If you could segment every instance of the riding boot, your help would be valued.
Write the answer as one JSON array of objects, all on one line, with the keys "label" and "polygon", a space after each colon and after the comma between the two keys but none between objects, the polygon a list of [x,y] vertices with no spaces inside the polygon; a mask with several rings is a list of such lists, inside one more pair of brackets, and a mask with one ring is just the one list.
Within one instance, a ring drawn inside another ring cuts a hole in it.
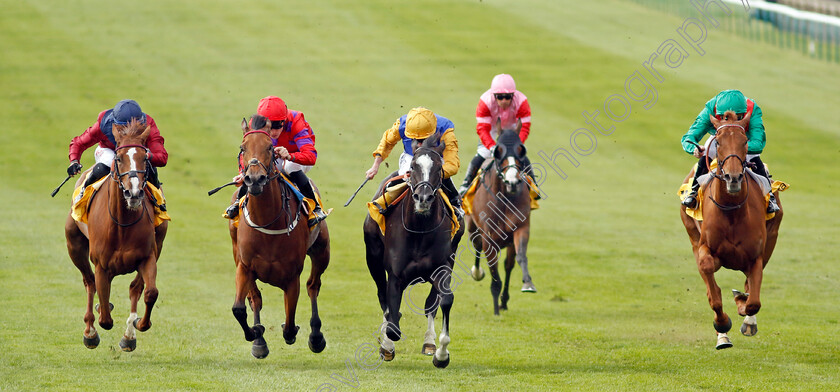
[{"label": "riding boot", "polygon": [[464,180],[462,184],[458,190],[458,193],[462,196],[467,192],[477,172],[484,161],[484,159],[481,155],[477,154],[471,161],[466,171]]},{"label": "riding boot", "polygon": [[306,174],[303,171],[299,170],[291,173],[287,173],[287,175],[294,183],[305,197],[312,199],[315,203],[315,206],[312,212],[315,218],[309,220],[308,224],[310,228],[327,218],[327,216],[323,211],[316,197],[313,189]]},{"label": "riding boot", "polygon": [[[772,185],[773,181],[771,178],[759,156],[756,156],[749,161],[755,165],[752,170],[757,174],[761,175],[767,178]],[[773,213],[778,212],[780,208],[777,203],[774,195],[771,190],[769,194],[769,199],[767,208],[766,213]]]},{"label": "riding boot", "polygon": [[239,211],[239,200],[244,197],[247,191],[247,187],[241,185],[238,190],[237,196],[233,203],[227,208],[223,216],[224,218],[229,219],[234,219],[238,215]]},{"label": "riding boot", "polygon": [[697,194],[699,190],[700,186],[699,181],[698,182],[699,177],[708,172],[705,157],[701,157],[698,162],[697,167],[693,180],[691,191],[687,197],[683,200],[682,204],[689,208],[696,208],[697,204]]},{"label": "riding boot", "polygon": [[81,200],[87,187],[100,179],[106,175],[110,172],[110,168],[103,163],[96,163],[93,167],[85,181],[82,187],[81,191],[77,197],[77,200]]},{"label": "riding boot", "polygon": [[[526,173],[532,180],[535,185],[537,184],[536,178],[533,169],[532,165],[529,158],[526,156],[522,158],[522,164]],[[536,200],[541,200],[541,196],[538,189],[534,191],[537,193]]]},{"label": "riding boot", "polygon": [[451,177],[443,180],[441,184],[441,188],[449,199],[451,204],[459,218],[463,217],[464,213],[462,206],[461,197],[460,193],[456,189],[452,180]]}]

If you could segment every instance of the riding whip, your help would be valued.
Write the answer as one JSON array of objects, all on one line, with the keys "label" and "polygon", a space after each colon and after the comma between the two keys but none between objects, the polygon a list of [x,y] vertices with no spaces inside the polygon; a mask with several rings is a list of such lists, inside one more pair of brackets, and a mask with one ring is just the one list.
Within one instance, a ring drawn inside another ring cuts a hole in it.
[{"label": "riding whip", "polygon": [[69,174],[60,185],[52,191],[51,196],[52,197],[54,197],[60,189],[71,177]]},{"label": "riding whip", "polygon": [[355,197],[362,188],[369,180],[367,177],[365,180],[357,189],[344,205],[346,208]]},{"label": "riding whip", "polygon": [[214,194],[223,188],[228,186],[236,184],[236,183],[237,182],[233,181],[208,191],[208,196],[210,196]]}]

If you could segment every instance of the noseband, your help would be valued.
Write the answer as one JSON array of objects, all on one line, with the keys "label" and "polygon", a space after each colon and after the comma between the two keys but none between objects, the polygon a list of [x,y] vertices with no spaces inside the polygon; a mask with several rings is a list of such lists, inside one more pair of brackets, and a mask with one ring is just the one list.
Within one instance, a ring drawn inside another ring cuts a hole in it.
[{"label": "noseband", "polygon": [[[255,166],[259,166],[264,169],[269,177],[268,180],[269,181],[276,179],[280,174],[279,170],[273,171],[274,165],[266,165],[256,158],[253,158],[246,163],[244,168],[243,173],[247,171],[250,167]],[[243,135],[243,139],[251,134],[258,133],[262,133],[271,138],[268,132],[260,130],[254,130],[247,132]],[[272,163],[276,158],[276,155],[272,146],[271,153],[271,159]],[[239,153],[242,155],[242,152]]]},{"label": "noseband", "polygon": [[[118,182],[121,191],[125,191],[125,188],[120,180],[127,175],[131,178],[137,178],[138,173],[146,174],[147,170],[131,170],[124,172],[120,173],[119,171],[118,164],[115,164],[112,170],[112,180]],[[147,165],[149,164],[148,156],[149,154],[149,149],[142,145],[134,144],[128,145],[120,146],[115,149],[115,152],[126,148],[130,148],[134,147],[143,149],[146,153],[144,160]],[[145,187],[145,180],[141,186],[141,189]]]},{"label": "noseband", "polygon": [[[415,193],[415,190],[418,190],[424,186],[429,187],[434,195],[440,188],[442,184],[443,174],[443,168],[441,163],[441,180],[436,186],[432,185],[430,181],[426,180],[421,181],[415,184],[411,183],[411,176],[409,171],[409,181],[407,181],[410,190],[412,195]],[[428,151],[434,154],[439,158],[440,162],[444,162],[442,156],[433,150]]]}]

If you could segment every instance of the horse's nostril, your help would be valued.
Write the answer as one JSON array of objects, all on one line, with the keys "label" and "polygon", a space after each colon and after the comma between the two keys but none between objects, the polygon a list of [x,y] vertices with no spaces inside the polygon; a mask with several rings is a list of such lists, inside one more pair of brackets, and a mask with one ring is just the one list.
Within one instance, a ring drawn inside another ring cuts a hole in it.
[{"label": "horse's nostril", "polygon": [[251,177],[246,175],[246,176],[243,177],[243,183],[247,186],[251,186],[251,185],[253,182]]},{"label": "horse's nostril", "polygon": [[123,190],[123,195],[125,198],[129,198],[131,195],[129,191],[130,190]]},{"label": "horse's nostril", "polygon": [[260,175],[258,178],[258,183],[262,184],[263,183],[267,181],[267,176],[265,175]]}]

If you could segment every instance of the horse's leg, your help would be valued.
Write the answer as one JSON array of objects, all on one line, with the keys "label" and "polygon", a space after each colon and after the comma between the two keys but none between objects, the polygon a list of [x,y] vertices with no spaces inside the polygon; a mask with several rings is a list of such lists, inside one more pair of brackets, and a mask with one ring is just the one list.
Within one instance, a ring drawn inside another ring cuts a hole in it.
[{"label": "horse's leg", "polygon": [[137,304],[144,289],[144,282],[140,273],[138,272],[130,284],[129,288],[130,308],[130,314],[126,322],[127,327],[123,337],[119,343],[120,348],[124,351],[130,352],[136,350],[136,329],[134,326],[134,321],[138,318],[137,313]]},{"label": "horse's leg", "polygon": [[109,302],[111,281],[113,277],[102,269],[98,264],[95,269],[95,278],[99,300],[99,305],[98,310],[100,314],[99,323],[105,330],[110,330],[113,326],[113,320],[111,317],[111,307]]},{"label": "horse's leg", "polygon": [[516,261],[521,267],[523,275],[523,285],[521,291],[526,292],[535,293],[536,289],[528,270],[527,248],[530,232],[529,226],[526,226],[521,228],[513,233],[514,238],[513,241],[516,251]]},{"label": "horse's leg", "polygon": [[[488,263],[492,279],[490,286],[491,294],[493,298],[494,311],[494,315],[499,315],[499,296],[501,291],[502,285],[501,279],[498,270],[498,263],[499,251],[495,251],[492,255],[485,253],[488,259]],[[490,249],[489,244],[485,243],[485,248]]]},{"label": "horse's leg", "polygon": [[706,245],[701,245],[698,253],[699,257],[697,261],[698,269],[702,277],[707,288],[707,295],[710,306],[715,313],[713,326],[718,333],[718,342],[716,348],[719,349],[731,347],[732,345],[726,333],[731,329],[731,321],[726,313],[722,309],[721,291],[714,278],[714,274],[720,267],[719,262],[711,254]]},{"label": "horse's leg", "polygon": [[744,285],[744,292],[733,290],[734,299],[737,306],[739,315],[744,316],[744,320],[740,330],[744,336],[754,336],[757,332],[757,320],[755,315],[749,316],[746,313],[746,306],[749,295],[749,275],[745,272],[746,277]]},{"label": "horse's leg", "polygon": [[237,266],[235,278],[235,300],[232,308],[232,312],[235,318],[239,323],[243,330],[246,341],[252,341],[258,337],[262,336],[264,332],[264,327],[255,325],[253,329],[247,325],[247,313],[245,305],[245,298],[247,293],[254,283],[254,277],[245,268],[241,262]]},{"label": "horse's leg", "polygon": [[[252,282],[252,285],[248,291],[249,292],[248,297],[251,309],[254,315],[254,325],[256,329],[258,326],[262,327],[260,318],[260,314],[263,304],[261,293],[256,284],[256,282]],[[264,336],[260,336],[254,339],[251,352],[254,357],[260,359],[266,358],[269,352]]]},{"label": "horse's leg", "polygon": [[442,327],[439,339],[439,345],[433,357],[433,363],[435,367],[442,368],[447,367],[450,361],[450,356],[447,347],[450,342],[449,329],[449,320],[450,312],[454,299],[454,295],[450,289],[451,275],[447,274],[443,274],[437,279],[433,283],[440,294],[440,305],[442,316]]},{"label": "horse's leg", "polygon": [[393,341],[390,338],[389,340],[387,330],[393,328],[389,323],[388,318],[388,312],[384,310],[383,315],[383,321],[380,327],[380,357],[385,361],[392,361],[395,356],[395,345]]},{"label": "horse's leg", "polygon": [[163,244],[168,228],[168,221],[164,221],[164,222],[157,226],[155,228],[156,255],[156,260],[159,260],[162,249]]},{"label": "horse's leg", "polygon": [[367,216],[364,227],[364,238],[366,254],[366,260],[369,272],[377,287],[377,295],[383,315],[387,309],[386,299],[387,285],[387,278],[384,263],[384,245],[378,234],[378,226]]},{"label": "horse's leg", "polygon": [[321,353],[327,344],[321,331],[322,323],[318,311],[317,299],[320,291],[321,283],[321,276],[329,265],[330,257],[329,234],[327,230],[326,222],[322,222],[318,238],[309,250],[309,254],[311,263],[311,271],[310,276],[307,281],[307,292],[309,296],[311,304],[311,313],[310,324],[311,330],[308,343],[311,351],[315,353]]},{"label": "horse's leg", "polygon": [[144,300],[145,308],[143,318],[134,321],[135,328],[142,332],[147,331],[151,326],[151,313],[158,296],[158,290],[156,286],[156,272],[157,274],[156,260],[155,256],[151,256],[139,265],[138,271],[145,285],[144,294]]},{"label": "horse's leg", "polygon": [[485,273],[480,266],[481,255],[482,251],[482,245],[483,243],[482,236],[478,235],[471,238],[472,243],[475,250],[475,261],[474,265],[471,269],[471,275],[475,281],[480,281],[485,277]]},{"label": "horse's leg", "polygon": [[401,315],[400,310],[403,288],[399,278],[393,275],[388,275],[388,284],[386,298],[387,307],[386,316],[386,320],[388,323],[386,330],[386,336],[393,341],[399,341],[401,337],[401,330],[399,326]]},{"label": "horse's leg", "polygon": [[501,299],[500,310],[507,310],[507,303],[510,297],[509,294],[509,283],[512,270],[515,264],[516,253],[513,245],[508,245],[505,262],[505,270],[506,274],[504,283],[501,295]]},{"label": "horse's leg", "polygon": [[71,260],[81,273],[87,297],[86,310],[83,319],[86,326],[83,335],[83,342],[85,346],[92,349],[98,346],[100,340],[94,325],[95,318],[93,314],[93,301],[96,290],[95,277],[88,258],[89,252],[89,243],[87,239],[78,227],[75,221],[68,215],[65,228],[66,243]]},{"label": "horse's leg", "polygon": [[433,283],[432,287],[428,296],[425,302],[425,306],[428,324],[427,330],[424,336],[424,343],[421,349],[421,353],[424,355],[433,355],[436,350],[435,340],[436,334],[434,327],[435,318],[439,304],[437,304],[439,293]]},{"label": "horse's leg", "polygon": [[285,342],[289,345],[295,344],[296,336],[300,326],[295,325],[296,306],[299,299],[300,287],[299,277],[296,279],[292,279],[284,290],[284,295],[286,315],[286,322],[282,325]]},{"label": "horse's leg", "polygon": [[747,277],[747,282],[749,286],[749,295],[746,302],[745,311],[747,316],[753,316],[759,312],[761,306],[760,299],[760,288],[763,277],[763,271],[764,263],[763,259],[760,255],[753,263]]}]

